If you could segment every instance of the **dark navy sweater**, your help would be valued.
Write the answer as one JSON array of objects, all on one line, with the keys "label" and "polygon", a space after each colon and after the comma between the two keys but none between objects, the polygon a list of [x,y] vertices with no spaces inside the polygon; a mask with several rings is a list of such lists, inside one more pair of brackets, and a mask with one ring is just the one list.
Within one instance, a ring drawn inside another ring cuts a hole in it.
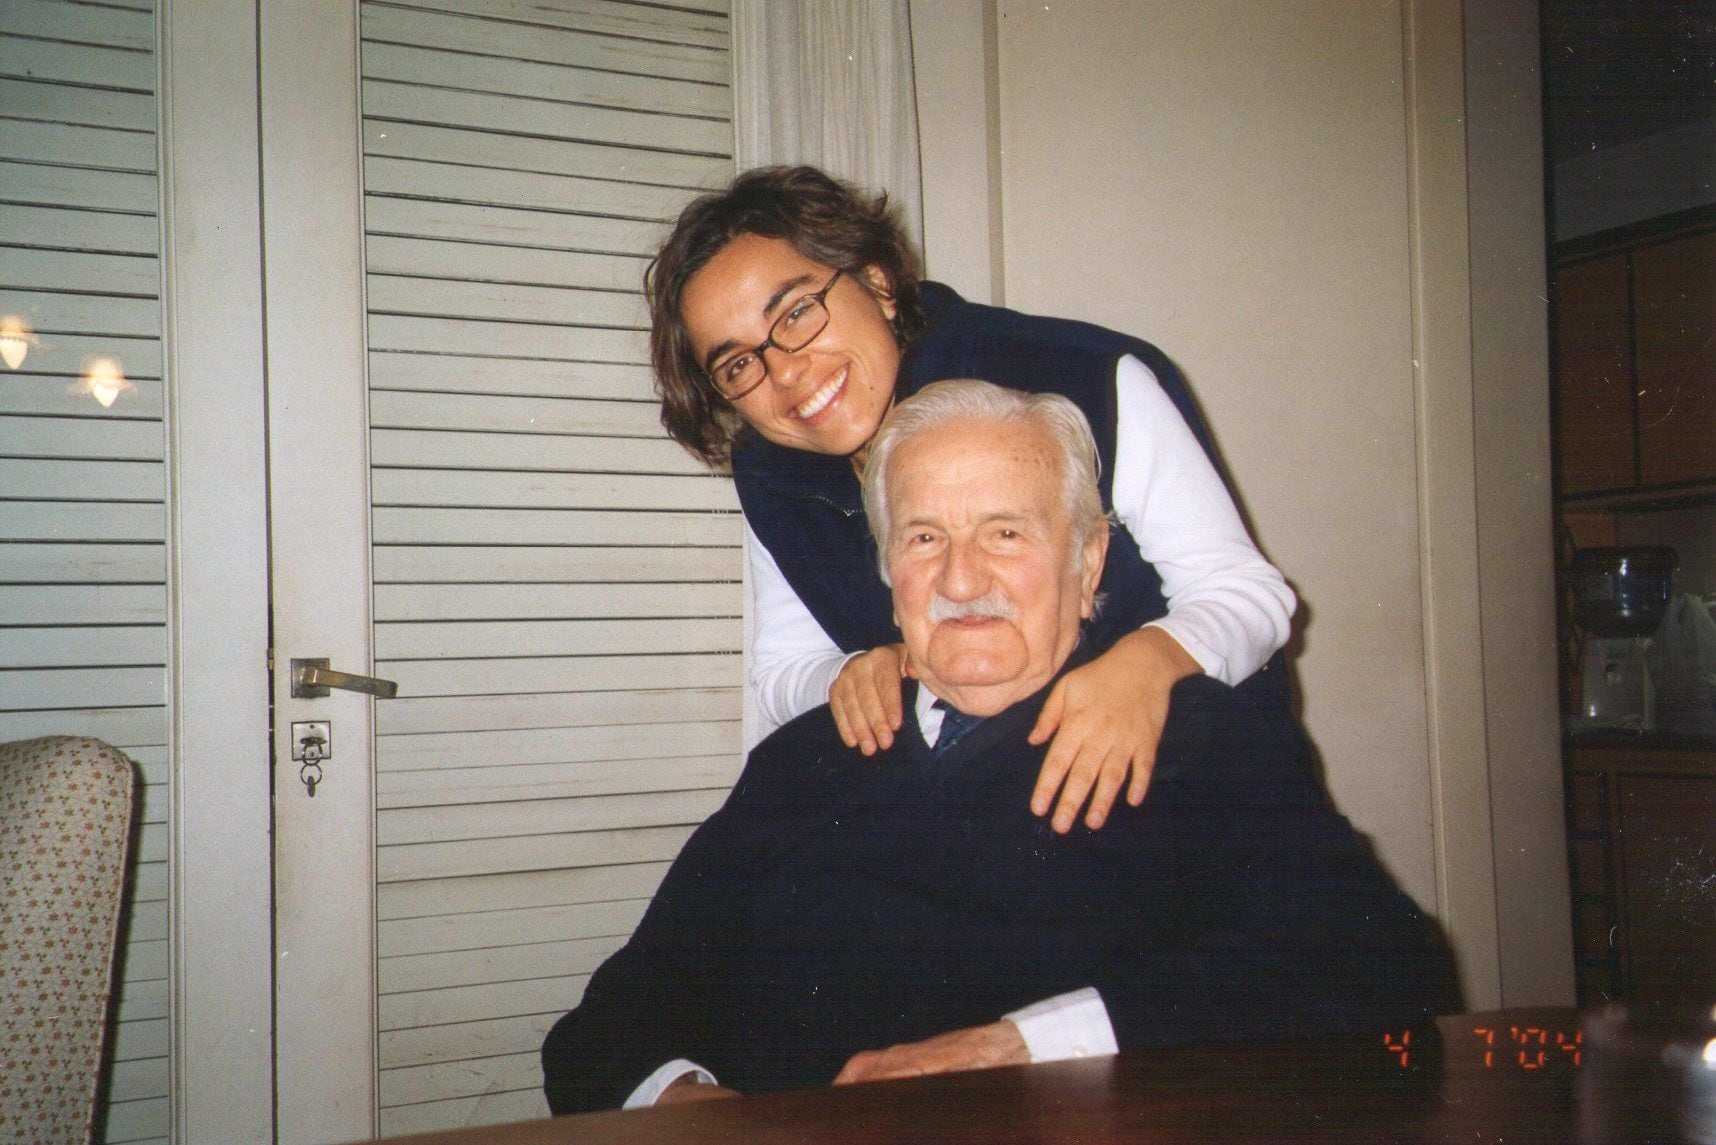
[{"label": "dark navy sweater", "polygon": [[925,747],[911,711],[893,749],[868,760],[842,744],[826,705],[786,725],[756,748],[729,800],[687,843],[631,941],[592,976],[581,1004],[554,1027],[542,1051],[547,1095],[556,1114],[617,1106],[657,1067],[679,1056],[699,1062],[730,1087],[750,1091],[828,1083],[852,1054],[996,1020],[1011,1009],[1088,985],[1101,991],[1121,1048],[1315,1034],[1421,1019],[1449,1007],[1450,965],[1434,927],[1391,881],[1312,777],[1307,740],[1279,705],[1197,676],[1177,685],[1150,792],[1141,808],[1117,807],[1105,829],[1056,836],[1027,806],[1044,750],[1024,743],[1046,691],[985,722],[939,757]]}]

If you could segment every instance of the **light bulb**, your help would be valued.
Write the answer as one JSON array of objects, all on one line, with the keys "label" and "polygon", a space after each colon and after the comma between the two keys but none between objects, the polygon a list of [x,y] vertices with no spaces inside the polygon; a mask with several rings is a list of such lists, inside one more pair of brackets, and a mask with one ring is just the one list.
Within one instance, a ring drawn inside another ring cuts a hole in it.
[{"label": "light bulb", "polygon": [[30,329],[22,319],[15,316],[8,316],[0,320],[0,360],[4,360],[8,368],[15,370],[21,366],[27,355],[32,340]]},{"label": "light bulb", "polygon": [[103,408],[110,408],[121,394],[135,391],[135,385],[125,378],[119,365],[113,359],[101,358],[88,363],[86,375],[68,389],[71,394],[87,394],[94,397]]},{"label": "light bulb", "polygon": [[117,364],[110,359],[99,359],[91,364],[88,376],[89,391],[104,408],[109,409],[127,384]]}]

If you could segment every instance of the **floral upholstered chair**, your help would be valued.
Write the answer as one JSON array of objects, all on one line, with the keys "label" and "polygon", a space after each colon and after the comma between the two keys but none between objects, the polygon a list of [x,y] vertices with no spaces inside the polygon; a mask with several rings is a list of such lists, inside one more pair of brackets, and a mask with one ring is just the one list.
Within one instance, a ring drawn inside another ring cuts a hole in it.
[{"label": "floral upholstered chair", "polygon": [[97,739],[61,736],[0,744],[0,1142],[62,1143],[88,1141],[93,1124],[132,820],[136,767],[126,756]]}]

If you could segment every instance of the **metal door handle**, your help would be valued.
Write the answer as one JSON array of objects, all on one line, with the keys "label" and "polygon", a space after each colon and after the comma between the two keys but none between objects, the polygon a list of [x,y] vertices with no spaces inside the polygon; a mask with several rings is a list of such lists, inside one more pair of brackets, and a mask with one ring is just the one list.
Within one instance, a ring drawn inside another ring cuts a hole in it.
[{"label": "metal door handle", "polygon": [[354,691],[382,698],[395,698],[398,689],[395,681],[376,677],[352,674],[330,669],[327,658],[313,659],[294,659],[290,660],[291,682],[291,697],[296,698],[319,698],[329,696],[331,687]]}]

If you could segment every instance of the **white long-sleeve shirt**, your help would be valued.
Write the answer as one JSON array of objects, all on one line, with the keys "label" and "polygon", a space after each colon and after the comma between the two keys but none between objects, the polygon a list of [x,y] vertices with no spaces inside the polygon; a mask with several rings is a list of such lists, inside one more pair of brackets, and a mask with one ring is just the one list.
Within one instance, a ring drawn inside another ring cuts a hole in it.
[{"label": "white long-sleeve shirt", "polygon": [[[1225,485],[1186,422],[1145,363],[1129,355],[1120,359],[1115,376],[1118,418],[1113,497],[1114,511],[1138,544],[1140,553],[1160,574],[1169,614],[1151,623],[1172,635],[1209,675],[1231,685],[1248,678],[1287,641],[1296,598],[1279,571],[1264,558],[1249,537]],[[748,673],[761,721],[757,736],[828,700],[830,688],[847,659],[800,600],[765,547],[747,525],[746,541],[753,637]]]},{"label": "white long-sleeve shirt", "polygon": [[[1107,1009],[1097,990],[1087,987],[1027,1006],[1003,1016],[1018,1028],[1032,1064],[1118,1053],[1118,1049]],[[705,1084],[718,1084],[718,1079],[706,1069],[687,1059],[675,1059],[659,1067],[629,1095],[622,1108],[627,1110],[653,1106],[665,1089],[689,1073]]]}]

